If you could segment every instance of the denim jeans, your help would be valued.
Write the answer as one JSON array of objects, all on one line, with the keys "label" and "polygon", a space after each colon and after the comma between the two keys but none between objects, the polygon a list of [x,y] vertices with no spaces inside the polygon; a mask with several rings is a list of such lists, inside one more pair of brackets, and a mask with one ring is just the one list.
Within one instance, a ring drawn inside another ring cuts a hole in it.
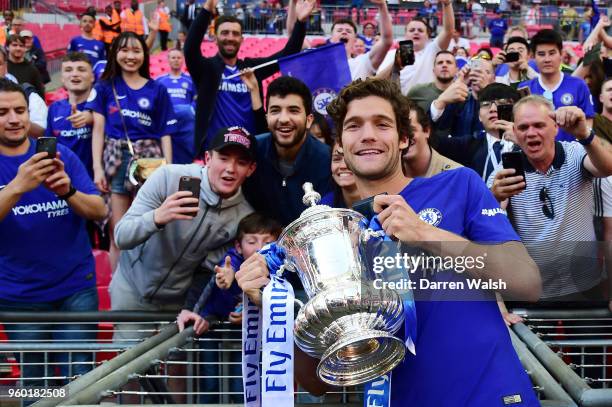
[{"label": "denim jeans", "polygon": [[[56,324],[34,323],[29,325],[16,325],[4,324],[9,340],[21,343],[26,342],[42,342],[73,343],[92,342],[96,340],[96,326],[91,324],[70,323],[64,324]],[[45,352],[24,352],[22,356],[21,374],[22,378],[37,378],[57,376],[54,366],[59,366],[59,375],[67,377],[86,374],[93,367],[93,355],[89,352],[75,352],[70,354],[58,352],[48,353],[49,357],[45,362]],[[0,300],[0,312],[75,312],[98,311],[97,289],[92,287],[73,294],[66,298],[52,302],[23,304]],[[43,379],[24,381],[24,386],[41,387],[66,384],[65,380],[61,383],[48,383]],[[48,365],[44,362],[60,363],[58,365]],[[15,355],[18,359],[21,355]]]}]

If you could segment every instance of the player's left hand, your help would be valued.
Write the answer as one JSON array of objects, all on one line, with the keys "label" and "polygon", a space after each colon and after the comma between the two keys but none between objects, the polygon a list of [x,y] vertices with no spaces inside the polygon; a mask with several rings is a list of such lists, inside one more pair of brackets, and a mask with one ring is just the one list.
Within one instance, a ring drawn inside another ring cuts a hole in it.
[{"label": "player's left hand", "polygon": [[428,229],[434,227],[422,221],[401,195],[377,195],[374,199],[373,210],[378,213],[378,218],[385,233],[389,236],[404,242],[426,241],[426,239]]},{"label": "player's left hand", "polygon": [[585,113],[579,108],[575,106],[566,106],[558,109],[554,112],[549,113],[549,115],[561,129],[572,135],[578,140],[582,140],[588,138],[589,134]]},{"label": "player's left hand", "polygon": [[508,312],[502,312],[502,315],[505,322],[508,327],[517,323],[525,322],[524,321],[524,319],[520,316],[519,315]]}]

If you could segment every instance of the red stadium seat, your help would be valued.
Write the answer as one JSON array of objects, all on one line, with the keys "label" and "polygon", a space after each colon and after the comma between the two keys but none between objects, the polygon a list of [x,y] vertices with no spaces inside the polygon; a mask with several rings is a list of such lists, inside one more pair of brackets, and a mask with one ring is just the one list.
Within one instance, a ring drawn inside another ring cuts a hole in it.
[{"label": "red stadium seat", "polygon": [[93,251],[96,267],[96,285],[99,287],[108,286],[110,283],[112,275],[109,253],[106,251],[95,249]]}]

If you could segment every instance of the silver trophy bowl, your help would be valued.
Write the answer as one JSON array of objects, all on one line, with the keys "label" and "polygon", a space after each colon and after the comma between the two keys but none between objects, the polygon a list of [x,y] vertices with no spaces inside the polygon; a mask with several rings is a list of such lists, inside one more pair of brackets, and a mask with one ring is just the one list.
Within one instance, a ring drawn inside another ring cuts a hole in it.
[{"label": "silver trophy bowl", "polygon": [[313,190],[311,183],[304,183],[304,203],[311,206],[303,212],[299,218],[286,227],[277,242],[285,251],[287,268],[297,272],[310,300],[299,310],[294,327],[295,341],[299,348],[310,356],[320,359],[317,372],[321,380],[332,385],[347,386],[368,382],[391,370],[404,359],[405,346],[402,340],[393,335],[404,323],[403,302],[395,290],[380,290],[373,287],[374,273],[367,269],[360,247],[371,238],[380,235],[360,226],[363,216],[356,211],[345,209],[336,209],[317,204],[321,196]]}]

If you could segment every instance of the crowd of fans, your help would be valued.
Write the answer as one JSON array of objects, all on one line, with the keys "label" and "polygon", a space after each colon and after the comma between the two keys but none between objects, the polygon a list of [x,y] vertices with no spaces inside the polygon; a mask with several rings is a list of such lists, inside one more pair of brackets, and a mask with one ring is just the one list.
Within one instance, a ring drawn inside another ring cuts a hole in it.
[{"label": "crowd of fans", "polygon": [[[170,73],[153,80],[149,71],[149,52],[158,33],[162,50],[168,50],[170,9],[160,0],[152,18],[146,19],[135,0],[127,8],[110,3],[100,17],[91,10],[80,16],[81,35],[71,40],[61,66],[61,81],[69,96],[46,107],[43,97],[49,77],[39,39],[23,27],[24,20],[5,11],[0,68],[0,311],[97,311],[94,262],[88,237],[108,230],[113,275],[110,290],[112,310],[177,311],[179,327],[191,321],[200,335],[218,320],[240,324],[242,292],[257,299],[260,287],[268,281],[256,253],[304,210],[301,184],[310,181],[328,206],[347,207],[370,193],[402,194],[414,209],[392,200],[377,208],[398,205],[397,222],[408,229],[426,222],[478,242],[522,242],[527,249],[505,246],[517,262],[524,260],[518,300],[557,305],[571,301],[604,302],[612,308],[604,270],[612,270],[610,247],[596,242],[612,242],[612,37],[608,33],[611,21],[602,13],[589,28],[565,23],[574,17],[565,9],[560,31],[543,28],[530,39],[522,25],[509,27],[501,12],[485,22],[479,1],[468,2],[476,21],[491,32],[490,44],[473,53],[450,0],[437,1],[438,15],[427,0],[421,13],[405,26],[404,40],[412,41],[413,61],[407,62],[394,46],[393,27],[385,0],[370,0],[379,17],[360,26],[349,18],[333,22],[327,43],[343,43],[353,83],[328,107],[329,117],[313,111],[311,89],[295,77],[279,76],[268,84],[264,100],[262,82],[278,73],[277,64],[260,65],[309,47],[304,34],[315,5],[313,0],[291,0],[286,11],[288,40],[282,51],[264,58],[238,59],[246,17],[264,21],[263,10],[246,13],[236,1],[232,15],[218,15],[217,0],[208,0],[201,8],[190,0],[179,17],[187,37],[176,39],[167,54]],[[445,214],[421,216],[406,184],[426,195],[447,197],[449,207],[465,200],[463,225],[446,226]],[[144,184],[133,182],[138,158],[164,158],[167,164],[156,169]],[[584,59],[572,59],[563,40],[583,37]],[[37,139],[43,136],[58,140],[56,156],[37,151]],[[511,325],[521,319],[505,310],[503,291],[498,294],[499,320]],[[124,325],[115,331],[115,340],[136,339],[140,326]],[[214,37],[219,53],[204,58],[199,48],[207,36]],[[393,109],[375,114],[377,106],[357,103],[372,97],[385,99]],[[504,166],[504,154],[518,153],[525,173]],[[178,188],[183,179],[197,179],[199,197]],[[28,339],[61,339],[41,326]],[[384,222],[385,231],[401,240],[414,238]],[[22,375],[42,378],[42,366],[31,363]],[[78,324],[72,324],[72,338],[86,339]],[[360,162],[386,159],[380,170]],[[40,362],[38,355],[25,353],[25,363]],[[296,278],[291,278],[298,297],[305,297]],[[210,280],[215,283],[205,296],[200,294]],[[388,169],[396,181],[382,177]],[[10,340],[25,339],[9,331]]]}]

